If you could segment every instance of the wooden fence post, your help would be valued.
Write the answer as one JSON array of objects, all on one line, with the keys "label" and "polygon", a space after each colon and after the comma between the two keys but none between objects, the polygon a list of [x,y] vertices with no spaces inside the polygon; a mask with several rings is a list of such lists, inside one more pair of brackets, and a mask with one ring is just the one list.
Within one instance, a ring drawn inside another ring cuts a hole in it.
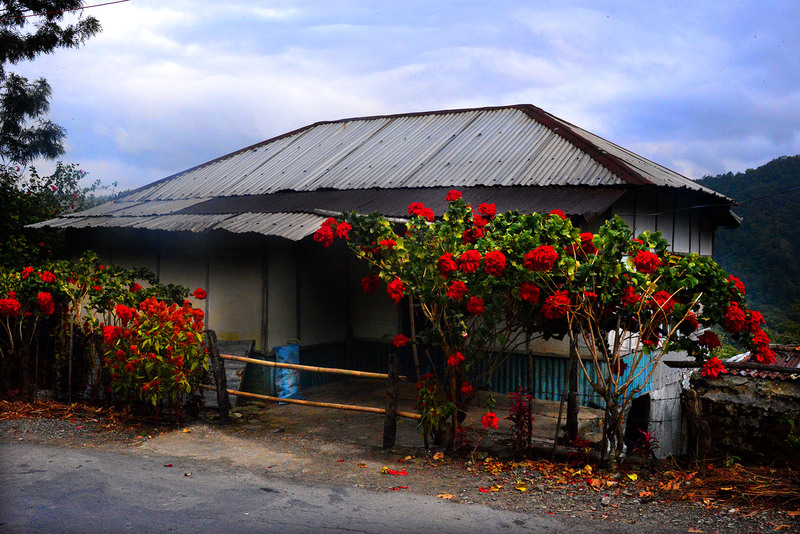
[{"label": "wooden fence post", "polygon": [[399,391],[399,363],[397,354],[393,353],[389,355],[388,366],[389,384],[387,388],[386,416],[383,437],[383,449],[390,449],[394,446],[396,441],[397,421],[397,411]]},{"label": "wooden fence post", "polygon": [[230,423],[229,413],[231,406],[227,390],[227,380],[223,361],[220,357],[217,339],[215,331],[210,329],[205,331],[206,337],[206,344],[208,348],[211,361],[212,371],[214,376],[221,424],[226,425]]}]

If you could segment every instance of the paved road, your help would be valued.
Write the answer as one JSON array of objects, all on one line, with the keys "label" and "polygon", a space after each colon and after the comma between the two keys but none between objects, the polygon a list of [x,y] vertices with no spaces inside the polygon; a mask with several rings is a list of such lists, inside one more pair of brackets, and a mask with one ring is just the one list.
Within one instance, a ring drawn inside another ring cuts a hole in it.
[{"label": "paved road", "polygon": [[104,450],[58,448],[21,443],[0,443],[0,508],[0,533],[53,532],[82,533],[150,532],[281,533],[327,532],[370,533],[419,532],[465,534],[483,532],[569,532],[573,534],[597,532],[597,524],[580,528],[562,523],[557,518],[533,516],[497,511],[485,506],[456,504],[445,500],[401,492],[373,492],[345,486],[315,486],[271,477],[205,460],[182,460],[173,467],[164,467],[166,460],[160,455],[132,455]]}]

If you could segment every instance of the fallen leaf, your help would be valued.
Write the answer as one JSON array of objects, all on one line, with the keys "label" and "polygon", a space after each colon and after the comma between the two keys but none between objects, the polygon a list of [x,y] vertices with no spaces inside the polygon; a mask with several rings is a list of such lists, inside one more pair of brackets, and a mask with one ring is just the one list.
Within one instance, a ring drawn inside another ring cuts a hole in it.
[{"label": "fallen leaf", "polygon": [[169,468],[173,467],[173,464],[169,463],[171,464],[165,464],[164,467],[168,467]]},{"label": "fallen leaf", "polygon": [[518,482],[515,487],[515,489],[521,492],[526,492],[527,490],[527,484],[520,482]]},{"label": "fallen leaf", "polygon": [[698,529],[689,528],[687,531],[689,533],[702,534],[703,531]]},{"label": "fallen leaf", "polygon": [[783,524],[785,525],[781,525],[775,526],[775,530],[779,530],[785,528],[791,528],[790,525]]},{"label": "fallen leaf", "polygon": [[437,495],[437,498],[440,498],[449,500],[454,498],[455,497],[451,494],[446,493],[442,493]]},{"label": "fallen leaf", "polygon": [[358,467],[362,468],[366,468],[367,467],[366,463],[363,462],[358,464]]},{"label": "fallen leaf", "polygon": [[602,483],[601,479],[594,478],[590,480],[590,486],[594,489],[598,489],[601,487]]},{"label": "fallen leaf", "polygon": [[338,463],[341,463],[345,461],[344,459],[340,459],[335,461]]},{"label": "fallen leaf", "polygon": [[648,491],[640,491],[637,495],[641,498],[647,498],[652,497],[652,492]]},{"label": "fallen leaf", "polygon": [[184,476],[186,477],[190,477],[193,475],[190,473],[184,473]]},{"label": "fallen leaf", "polygon": [[504,486],[500,485],[492,485],[490,489],[491,489],[492,492],[499,492],[502,488]]},{"label": "fallen leaf", "polygon": [[440,452],[436,452],[433,456],[433,460],[434,460],[438,461],[443,459],[444,457],[444,453]]},{"label": "fallen leaf", "polygon": [[800,510],[796,510],[798,511],[789,511],[788,510],[787,515],[791,517],[800,516]]},{"label": "fallen leaf", "polygon": [[185,428],[181,431],[184,433],[190,433],[191,431],[191,429],[187,428]]},{"label": "fallen leaf", "polygon": [[478,490],[482,493],[488,493],[492,492],[491,488],[479,487]]},{"label": "fallen leaf", "polygon": [[408,489],[408,486],[395,486],[397,487],[392,487],[391,490],[395,491],[399,491],[403,489]]},{"label": "fallen leaf", "polygon": [[384,474],[394,475],[405,476],[408,474],[405,469],[404,469],[400,471],[392,469],[390,469],[386,466],[385,466],[381,468],[381,473]]},{"label": "fallen leaf", "polygon": [[732,487],[720,487],[720,491],[732,491],[735,489]]},{"label": "fallen leaf", "polygon": [[638,475],[634,473],[631,473],[626,476],[630,479],[630,480],[635,482],[636,481],[638,480]]},{"label": "fallen leaf", "polygon": [[81,425],[77,427],[76,426],[76,430],[79,430],[83,428],[83,425]]},{"label": "fallen leaf", "polygon": [[405,457],[404,460],[409,461],[407,460],[412,460],[413,458],[413,456],[409,455]]}]

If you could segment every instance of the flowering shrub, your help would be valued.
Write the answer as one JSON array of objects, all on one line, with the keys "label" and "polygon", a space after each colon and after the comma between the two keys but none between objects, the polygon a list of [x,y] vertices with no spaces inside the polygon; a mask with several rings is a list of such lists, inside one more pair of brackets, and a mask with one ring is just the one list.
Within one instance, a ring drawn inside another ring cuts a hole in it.
[{"label": "flowering shrub", "polygon": [[119,305],[114,308],[115,324],[103,325],[103,340],[105,347],[105,363],[109,369],[112,386],[115,393],[130,400],[140,399],[156,407],[161,400],[174,404],[198,385],[208,367],[203,338],[203,311],[194,308],[187,299],[180,307],[173,303],[169,305],[152,297],[144,301],[136,308]]},{"label": "flowering shrub", "polygon": [[[760,313],[746,308],[742,282],[724,272],[712,259],[694,254],[679,256],[670,254],[668,242],[658,233],[644,232],[635,238],[621,217],[610,219],[596,233],[581,232],[563,212],[554,209],[550,214],[497,213],[495,206],[481,204],[475,212],[455,190],[447,194],[448,209],[439,220],[420,203],[411,204],[404,234],[379,215],[346,214],[324,222],[314,239],[329,246],[337,225],[348,224],[347,246],[369,264],[373,274],[384,280],[393,303],[398,304],[409,295],[427,319],[427,330],[420,338],[439,345],[447,363],[440,385],[442,394],[461,411],[466,407],[459,386],[464,380],[483,386],[504,356],[536,337],[563,339],[568,336],[575,351],[580,345],[583,357],[576,359],[586,379],[604,400],[606,448],[618,458],[622,453],[622,420],[632,398],[636,380],[648,381],[662,355],[671,350],[684,350],[703,363],[719,340],[708,327],[718,324],[752,352],[758,361],[769,362],[773,358]],[[391,240],[392,248],[374,245]],[[459,423],[452,417],[453,436]]]},{"label": "flowering shrub", "polygon": [[[94,399],[108,393],[100,388],[108,373],[96,348],[96,339],[102,334],[101,323],[110,323],[116,305],[136,307],[143,301],[153,297],[170,302],[182,302],[189,290],[180,286],[160,284],[153,274],[143,269],[129,269],[104,265],[93,252],[88,252],[76,262],[56,261],[36,266],[30,265],[18,270],[0,269],[0,388],[0,396],[4,396],[10,387],[20,387],[24,393],[31,393],[34,387],[51,388],[60,385],[68,399],[73,393],[83,394],[87,385]],[[198,288],[194,298],[205,297],[205,292]],[[60,375],[66,367],[66,376]]]}]

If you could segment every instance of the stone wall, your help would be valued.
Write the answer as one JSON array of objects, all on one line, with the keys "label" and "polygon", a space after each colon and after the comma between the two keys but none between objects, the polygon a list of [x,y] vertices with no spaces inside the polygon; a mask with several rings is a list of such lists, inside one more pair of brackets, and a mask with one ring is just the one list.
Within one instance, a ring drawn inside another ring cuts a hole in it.
[{"label": "stone wall", "polygon": [[715,379],[706,379],[697,372],[691,377],[691,387],[699,396],[702,412],[702,417],[707,426],[710,448],[707,452],[709,457],[728,455],[737,456],[743,460],[770,463],[783,463],[787,461],[800,466],[800,382],[754,378],[731,374],[721,375]]}]

